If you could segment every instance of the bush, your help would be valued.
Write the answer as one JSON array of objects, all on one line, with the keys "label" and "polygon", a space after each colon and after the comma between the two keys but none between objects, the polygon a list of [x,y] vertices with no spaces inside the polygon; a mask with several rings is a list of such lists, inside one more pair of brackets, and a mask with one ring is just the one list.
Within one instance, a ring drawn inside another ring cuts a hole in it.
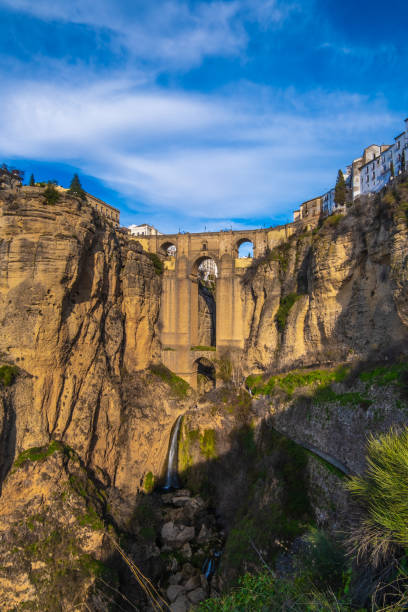
[{"label": "bush", "polygon": [[0,383],[3,387],[7,387],[12,385],[18,372],[18,368],[16,366],[4,365],[0,367]]},{"label": "bush", "polygon": [[294,304],[299,298],[300,296],[295,293],[292,293],[280,299],[280,305],[275,318],[277,323],[278,330],[282,333],[285,329],[288,315],[290,310]]},{"label": "bush", "polygon": [[159,256],[155,253],[147,253],[148,256],[152,262],[154,267],[154,269],[157,275],[162,275],[164,271],[164,265],[162,261]]},{"label": "bush", "polygon": [[188,392],[190,388],[189,384],[184,380],[176,375],[172,371],[162,364],[155,364],[150,366],[150,371],[157,376],[164,382],[169,385],[176,396],[180,398],[186,397]]},{"label": "bush", "polygon": [[150,470],[145,476],[143,485],[144,489],[148,494],[152,492],[154,488],[155,483],[155,479],[153,474]]},{"label": "bush", "polygon": [[365,514],[348,539],[352,549],[359,556],[367,556],[374,565],[378,565],[380,561],[394,554],[398,547],[408,548],[408,426],[400,432],[392,430],[376,439],[372,435],[369,439],[367,450],[367,469],[363,475],[352,477],[346,486],[353,496],[358,500],[365,510]]},{"label": "bush", "polygon": [[329,227],[334,227],[338,226],[340,222],[344,217],[344,215],[340,213],[336,213],[338,214],[333,214],[326,218],[324,222],[324,226]]},{"label": "bush", "polygon": [[45,190],[43,194],[48,205],[54,205],[60,199],[60,195],[51,181],[49,181]]},{"label": "bush", "polygon": [[271,572],[265,572],[255,575],[247,574],[240,579],[239,586],[230,593],[220,598],[207,599],[198,606],[198,612],[229,612],[278,611],[290,610],[294,612],[300,611],[319,612],[350,612],[350,606],[340,602],[333,593],[319,592],[311,583],[306,587],[297,585],[296,581],[276,578]]},{"label": "bush", "polygon": [[14,468],[17,468],[30,461],[32,462],[39,461],[44,461],[50,456],[56,452],[60,451],[65,452],[68,448],[61,442],[53,440],[48,446],[38,447],[33,447],[22,452],[16,459],[14,463]]}]

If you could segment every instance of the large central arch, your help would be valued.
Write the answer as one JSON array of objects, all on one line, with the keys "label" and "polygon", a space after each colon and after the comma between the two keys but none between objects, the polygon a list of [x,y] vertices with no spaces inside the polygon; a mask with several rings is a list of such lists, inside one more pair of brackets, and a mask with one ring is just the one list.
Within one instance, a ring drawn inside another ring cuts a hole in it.
[{"label": "large central arch", "polygon": [[216,347],[216,285],[218,273],[218,267],[214,258],[209,253],[198,257],[192,264],[190,277],[192,285],[190,290],[191,304],[191,338],[192,346],[201,346],[203,351],[208,347]]},{"label": "large central arch", "polygon": [[[243,243],[252,243],[254,256],[259,257],[268,249],[274,248],[293,233],[282,226],[273,230],[224,231],[195,234],[184,233],[152,236],[143,241],[143,248],[163,257],[164,269],[160,310],[160,338],[162,346],[162,360],[164,364],[195,387],[197,383],[197,359],[204,358],[214,362],[227,351],[243,351],[252,314],[247,310],[246,301],[247,297],[242,282],[243,275],[252,262],[250,257],[239,257],[239,249]],[[203,322],[205,318],[207,330],[212,329],[212,334],[203,335]],[[213,309],[214,317],[209,316]]]}]

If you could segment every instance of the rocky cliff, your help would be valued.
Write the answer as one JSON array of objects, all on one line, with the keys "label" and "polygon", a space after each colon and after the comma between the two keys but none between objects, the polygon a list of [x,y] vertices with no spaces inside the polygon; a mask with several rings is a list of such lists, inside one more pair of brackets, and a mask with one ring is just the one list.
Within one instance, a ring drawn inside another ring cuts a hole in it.
[{"label": "rocky cliff", "polygon": [[[198,399],[188,385],[159,364],[158,325],[161,279],[153,258],[80,199],[63,194],[51,205],[40,188],[0,191],[0,484],[4,483],[0,504],[0,593],[6,593],[8,610],[21,604],[32,610],[80,609],[84,601],[91,610],[106,610],[118,600],[122,609],[131,609],[121,595],[145,609],[150,608],[126,565],[121,569],[116,543],[126,541],[126,553],[153,579],[177,611],[188,610],[192,603],[233,583],[240,571],[259,568],[263,562],[284,564],[293,542],[312,522],[331,531],[346,524],[349,504],[335,468],[305,447],[315,447],[345,463],[352,472],[363,469],[366,432],[386,431],[391,425],[407,423],[408,267],[408,185],[402,183],[379,198],[358,204],[345,216],[332,216],[312,230],[302,227],[289,240],[254,261],[241,280],[248,341],[244,355],[223,355],[218,362],[220,387]],[[171,426],[179,414],[185,414],[180,438],[179,469],[185,490],[181,496],[151,494],[163,470]],[[200,342],[210,345],[214,306],[211,292],[200,296]],[[203,562],[216,559],[221,547],[225,550],[216,576],[209,585],[202,573]],[[57,600],[48,599],[50,588],[57,593]],[[66,575],[69,588],[59,578]]]},{"label": "rocky cliff", "polygon": [[243,278],[246,289],[245,302],[247,337],[244,366],[246,372],[286,369],[320,363],[334,363],[350,359],[363,359],[389,350],[391,346],[405,344],[408,339],[408,234],[406,212],[408,189],[404,182],[386,195],[359,201],[347,215],[332,215],[312,231],[300,230],[287,241],[254,262]]},{"label": "rocky cliff", "polygon": [[[148,454],[153,457],[149,469],[159,470],[157,461],[163,460],[167,442],[153,432],[152,415],[157,415],[156,424],[166,435],[175,417],[171,412],[177,406],[164,390],[160,393],[161,380],[150,373],[141,374],[158,355],[157,323],[160,301],[161,281],[150,258],[88,205],[69,195],[61,195],[55,204],[48,204],[40,188],[24,188],[18,192],[0,191],[0,241],[0,350],[3,364],[12,363],[20,369],[15,385],[3,394],[2,445],[2,471],[6,471],[18,453],[31,447],[47,444],[51,438],[61,440],[75,449],[88,466],[97,470],[105,483],[126,489],[131,481],[139,483]],[[145,397],[149,385],[157,391]]]}]

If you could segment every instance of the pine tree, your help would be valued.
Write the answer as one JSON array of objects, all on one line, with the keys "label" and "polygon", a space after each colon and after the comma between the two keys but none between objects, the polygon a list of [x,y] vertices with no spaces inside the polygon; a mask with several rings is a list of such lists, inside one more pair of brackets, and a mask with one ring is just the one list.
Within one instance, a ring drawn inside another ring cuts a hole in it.
[{"label": "pine tree", "polygon": [[35,186],[35,182],[34,175],[33,172],[30,177],[29,184],[29,186]]},{"label": "pine tree", "polygon": [[392,160],[391,159],[390,166],[390,176],[393,177],[395,176],[394,165]]},{"label": "pine tree", "polygon": [[346,202],[347,189],[343,173],[341,169],[338,172],[338,174],[335,189],[335,195],[334,200],[337,206],[344,206]]},{"label": "pine tree", "polygon": [[83,200],[87,199],[86,198],[86,193],[83,189],[79,179],[78,174],[75,173],[72,179],[68,193]]},{"label": "pine tree", "polygon": [[405,150],[403,150],[401,160],[401,171],[402,173],[405,172],[405,166],[406,162],[405,157]]}]

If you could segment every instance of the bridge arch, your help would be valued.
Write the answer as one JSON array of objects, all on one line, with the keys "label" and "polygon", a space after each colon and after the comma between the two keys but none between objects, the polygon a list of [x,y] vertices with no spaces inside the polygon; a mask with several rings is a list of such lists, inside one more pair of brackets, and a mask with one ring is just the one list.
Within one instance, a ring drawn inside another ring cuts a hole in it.
[{"label": "bridge arch", "polygon": [[162,255],[166,256],[175,257],[177,253],[177,247],[175,243],[170,241],[165,241],[160,245],[159,249],[159,253]]},{"label": "bridge arch", "polygon": [[205,357],[200,357],[195,360],[193,365],[196,377],[196,381],[197,389],[199,393],[203,393],[212,389],[216,386],[216,372],[214,363]]},{"label": "bridge arch", "polygon": [[197,258],[192,264],[191,269],[191,275],[194,277],[198,277],[203,269],[207,268],[212,270],[212,274],[216,277],[218,276],[219,268],[218,261],[218,257],[210,252],[208,254],[202,255]]},{"label": "bridge arch", "polygon": [[250,257],[254,257],[254,244],[252,240],[248,238],[244,237],[236,241],[235,250],[235,255],[237,258]]}]

